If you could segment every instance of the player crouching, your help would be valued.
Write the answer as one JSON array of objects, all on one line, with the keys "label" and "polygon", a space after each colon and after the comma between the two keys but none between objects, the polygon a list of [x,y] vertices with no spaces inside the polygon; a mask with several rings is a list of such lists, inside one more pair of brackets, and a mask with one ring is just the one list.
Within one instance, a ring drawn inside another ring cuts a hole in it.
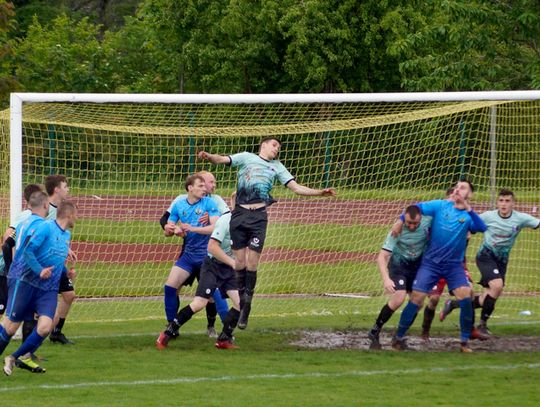
[{"label": "player crouching", "polygon": [[205,259],[201,268],[200,278],[195,297],[191,303],[179,311],[177,316],[161,334],[156,344],[159,350],[166,348],[169,339],[175,331],[191,319],[194,314],[205,308],[216,289],[231,299],[232,305],[224,321],[223,329],[215,345],[217,349],[232,349],[239,348],[233,342],[233,331],[237,325],[240,313],[240,302],[237,283],[234,268],[235,262],[232,256],[231,243],[229,228],[231,214],[227,213],[219,218],[215,224],[214,230],[208,244],[208,255]]}]

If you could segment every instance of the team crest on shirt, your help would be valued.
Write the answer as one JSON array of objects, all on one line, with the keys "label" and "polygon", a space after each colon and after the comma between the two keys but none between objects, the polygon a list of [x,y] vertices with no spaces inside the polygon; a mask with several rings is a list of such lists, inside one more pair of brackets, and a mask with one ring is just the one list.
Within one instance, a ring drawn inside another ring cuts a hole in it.
[{"label": "team crest on shirt", "polygon": [[197,215],[201,215],[202,213],[202,209],[200,208],[196,208],[195,212]]},{"label": "team crest on shirt", "polygon": [[459,223],[464,223],[465,222],[465,218],[460,218],[458,219]]}]

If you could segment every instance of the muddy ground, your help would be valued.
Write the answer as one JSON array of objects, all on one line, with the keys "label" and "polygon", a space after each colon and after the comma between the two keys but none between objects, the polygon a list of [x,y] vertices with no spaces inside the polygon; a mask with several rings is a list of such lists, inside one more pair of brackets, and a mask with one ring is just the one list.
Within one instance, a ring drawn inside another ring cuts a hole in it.
[{"label": "muddy ground", "polygon": [[[302,331],[300,339],[296,340],[292,344],[299,347],[315,349],[350,349],[369,350],[370,341],[367,336],[368,332],[364,331],[331,332],[317,331]],[[536,351],[540,350],[540,337],[536,336],[493,336],[485,341],[474,340],[470,341],[470,348],[477,352],[501,352]],[[438,352],[454,351],[459,349],[459,339],[457,335],[455,336],[435,336],[426,341],[417,336],[409,336],[406,341],[412,350]],[[382,351],[393,351],[391,344],[391,334],[381,333],[380,340],[382,347]]]}]

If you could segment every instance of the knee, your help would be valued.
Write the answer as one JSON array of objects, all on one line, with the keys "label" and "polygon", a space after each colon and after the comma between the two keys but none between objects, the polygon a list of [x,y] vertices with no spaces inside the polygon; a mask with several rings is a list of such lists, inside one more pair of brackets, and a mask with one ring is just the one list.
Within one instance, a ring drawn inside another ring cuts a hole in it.
[{"label": "knee", "polygon": [[70,305],[74,302],[77,297],[75,293],[75,291],[68,291],[62,293],[62,297],[65,303],[69,305]]}]

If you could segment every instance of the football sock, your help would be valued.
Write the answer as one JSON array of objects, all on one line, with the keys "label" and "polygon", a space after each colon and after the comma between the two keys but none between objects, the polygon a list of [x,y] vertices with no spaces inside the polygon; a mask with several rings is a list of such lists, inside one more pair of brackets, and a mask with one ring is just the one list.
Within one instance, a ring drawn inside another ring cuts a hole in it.
[{"label": "football sock", "polygon": [[488,294],[485,298],[483,304],[481,314],[481,321],[485,324],[490,317],[494,310],[497,299],[492,297]]},{"label": "football sock", "polygon": [[216,318],[217,314],[217,310],[216,305],[214,302],[208,302],[206,306],[207,326],[208,327],[214,327],[215,325]]},{"label": "football sock", "polygon": [[221,340],[231,340],[233,331],[237,325],[239,318],[240,312],[237,310],[231,307],[225,319],[224,323],[223,330],[220,336]]},{"label": "football sock", "polygon": [[171,286],[165,285],[164,288],[164,300],[166,319],[170,322],[174,320],[178,311],[179,301],[178,303],[177,289]]},{"label": "football sock", "polygon": [[59,318],[58,324],[54,328],[52,333],[55,334],[60,334],[62,330],[66,319],[64,318]]},{"label": "football sock", "polygon": [[432,309],[428,306],[426,306],[424,310],[424,316],[423,321],[422,328],[424,332],[429,332],[430,329],[434,318],[435,313],[435,309]]},{"label": "football sock", "polygon": [[222,322],[223,323],[227,315],[229,308],[228,304],[226,299],[223,298],[219,289],[218,289],[214,291],[214,296],[213,296],[216,308]]},{"label": "football sock", "polygon": [[242,309],[244,302],[245,298],[246,280],[246,268],[242,268],[244,269],[238,270],[236,272],[237,281],[239,292],[240,302],[240,306]]},{"label": "football sock", "polygon": [[255,289],[257,278],[257,271],[255,270],[247,270],[246,275],[246,290],[245,295],[246,293],[246,298],[250,298],[253,297]]},{"label": "football sock", "polygon": [[418,311],[420,307],[410,301],[409,301],[405,308],[403,309],[396,334],[396,337],[399,339],[403,338],[410,327],[414,322],[416,318]]},{"label": "football sock", "polygon": [[40,336],[35,329],[30,335],[12,355],[16,359],[23,355],[27,353],[34,353],[41,345],[46,337],[47,336]]},{"label": "football sock", "polygon": [[194,312],[190,306],[191,305],[188,305],[183,308],[180,311],[177,315],[176,319],[174,322],[179,326],[181,326],[191,319],[194,314]]},{"label": "football sock", "polygon": [[22,327],[22,341],[24,342],[30,335],[34,329],[37,325],[37,321],[35,319],[28,321],[24,321]]},{"label": "football sock", "polygon": [[394,312],[388,305],[389,304],[385,304],[382,308],[376,320],[374,327],[372,328],[372,332],[374,333],[380,331],[385,323],[391,318]]},{"label": "football sock", "polygon": [[0,325],[0,354],[2,354],[5,349],[8,345],[11,339],[11,336],[9,336],[2,325]]},{"label": "football sock", "polygon": [[461,341],[464,342],[468,341],[470,337],[472,329],[473,316],[472,299],[469,297],[459,300],[460,312],[460,319],[461,337]]},{"label": "football sock", "polygon": [[482,305],[480,303],[480,297],[479,295],[475,295],[473,301],[473,305],[474,309],[481,308],[482,308]]}]

